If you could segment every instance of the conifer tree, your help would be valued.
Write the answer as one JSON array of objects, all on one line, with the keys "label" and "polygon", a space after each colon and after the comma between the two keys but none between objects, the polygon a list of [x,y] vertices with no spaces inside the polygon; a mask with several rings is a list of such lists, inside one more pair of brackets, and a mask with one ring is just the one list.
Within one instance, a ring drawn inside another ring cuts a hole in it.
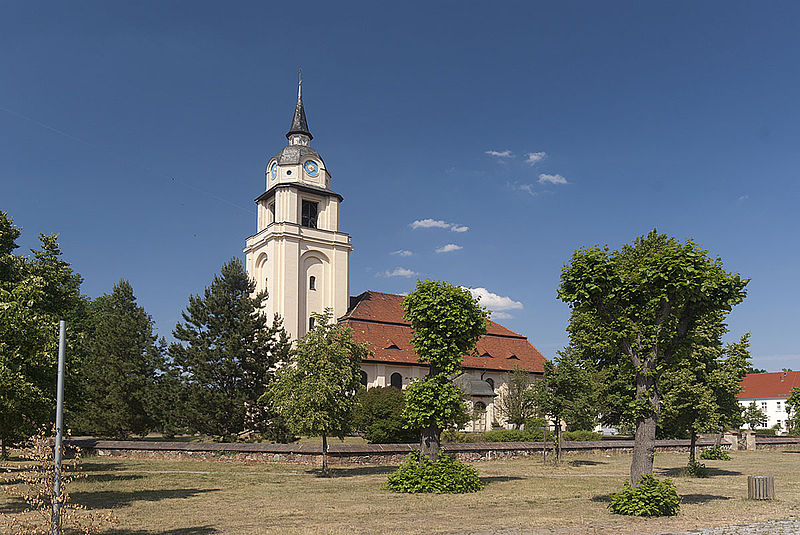
[{"label": "conifer tree", "polygon": [[240,261],[233,258],[222,267],[202,296],[190,296],[188,308],[182,314],[183,322],[176,325],[172,335],[181,342],[170,345],[169,353],[185,387],[183,415],[190,430],[226,439],[246,431],[257,431],[280,435],[280,424],[264,412],[258,401],[269,385],[276,364],[287,359],[292,346],[277,314],[271,325],[260,310],[267,297],[266,292],[255,294],[255,284],[247,275]]},{"label": "conifer tree", "polygon": [[156,387],[155,379],[159,369],[163,367],[163,345],[159,345],[153,332],[153,320],[137,302],[131,284],[123,279],[114,286],[111,293],[97,298],[92,305],[94,324],[94,334],[83,370],[85,397],[81,413],[78,417],[78,428],[83,432],[101,436],[124,438],[134,435],[143,435],[157,426],[149,401]]}]

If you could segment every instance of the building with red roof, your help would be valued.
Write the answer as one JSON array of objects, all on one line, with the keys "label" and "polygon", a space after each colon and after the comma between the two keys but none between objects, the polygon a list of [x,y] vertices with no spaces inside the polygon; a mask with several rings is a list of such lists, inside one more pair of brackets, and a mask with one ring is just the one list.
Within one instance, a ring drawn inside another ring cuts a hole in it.
[{"label": "building with red roof", "polygon": [[741,381],[742,390],[738,395],[740,405],[747,406],[753,403],[767,415],[767,427],[779,426],[782,431],[788,430],[787,422],[789,415],[786,411],[786,401],[793,388],[800,388],[800,371],[785,371],[768,373],[748,374]]},{"label": "building with red roof", "polygon": [[[356,297],[349,296],[349,258],[352,248],[349,235],[339,230],[339,211],[343,198],[332,190],[332,176],[319,153],[309,145],[313,137],[308,126],[299,82],[296,104],[285,147],[268,160],[265,175],[265,191],[256,198],[257,212],[256,233],[245,240],[246,266],[248,274],[255,282],[257,292],[267,291],[268,297],[263,311],[271,318],[275,313],[282,318],[284,327],[292,339],[300,338],[314,327],[315,315],[332,309],[334,317],[353,328],[356,341],[368,343],[373,354],[362,363],[362,382],[367,387],[393,386],[402,389],[412,380],[427,375],[427,366],[420,364],[411,344],[412,329],[403,316],[402,296],[369,290]],[[544,357],[525,337],[489,320],[486,335],[479,340],[475,354],[464,355],[463,373],[453,379],[467,394],[471,410],[480,416],[470,427],[474,430],[486,430],[495,422],[503,422],[503,416],[494,411],[494,399],[504,387],[512,370],[521,369],[534,376],[543,374]]]}]

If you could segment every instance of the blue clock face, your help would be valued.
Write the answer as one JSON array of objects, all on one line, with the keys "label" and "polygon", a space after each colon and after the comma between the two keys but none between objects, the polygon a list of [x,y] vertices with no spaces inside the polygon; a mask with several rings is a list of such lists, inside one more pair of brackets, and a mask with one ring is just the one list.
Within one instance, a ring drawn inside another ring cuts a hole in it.
[{"label": "blue clock face", "polygon": [[307,160],[304,164],[304,169],[307,174],[312,177],[317,177],[319,170],[317,163],[311,160]]},{"label": "blue clock face", "polygon": [[269,169],[270,178],[275,179],[277,174],[277,163],[273,162]]}]

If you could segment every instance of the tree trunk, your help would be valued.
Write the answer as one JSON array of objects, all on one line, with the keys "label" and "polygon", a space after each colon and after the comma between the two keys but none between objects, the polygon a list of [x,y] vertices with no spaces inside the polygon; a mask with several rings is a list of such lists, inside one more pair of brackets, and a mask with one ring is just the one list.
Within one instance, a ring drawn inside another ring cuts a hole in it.
[{"label": "tree trunk", "polygon": [[556,464],[560,463],[562,454],[561,436],[562,432],[561,429],[560,420],[557,420],[556,425],[556,458],[555,460]]},{"label": "tree trunk", "polygon": [[324,476],[328,476],[328,451],[327,436],[323,432],[322,437],[322,472]]},{"label": "tree trunk", "polygon": [[657,416],[657,412],[659,405],[659,397],[656,386],[655,371],[655,359],[647,358],[638,368],[636,374],[636,398],[637,402],[647,401],[646,409],[635,419],[635,436],[633,456],[630,472],[630,483],[632,487],[636,487],[643,475],[652,474],[654,459]]},{"label": "tree trunk", "polygon": [[690,442],[689,463],[690,465],[696,463],[696,446],[697,434],[693,429],[690,434]]},{"label": "tree trunk", "polygon": [[724,431],[724,427],[720,426],[719,432],[715,435],[714,448],[718,448],[717,449],[721,447],[721,443]]},{"label": "tree trunk", "polygon": [[6,441],[4,438],[0,438],[0,459],[6,459],[7,457],[7,448]]},{"label": "tree trunk", "polygon": [[440,443],[440,430],[435,426],[431,426],[423,429],[421,432],[421,444],[420,451],[422,456],[432,461],[437,461],[439,457]]}]

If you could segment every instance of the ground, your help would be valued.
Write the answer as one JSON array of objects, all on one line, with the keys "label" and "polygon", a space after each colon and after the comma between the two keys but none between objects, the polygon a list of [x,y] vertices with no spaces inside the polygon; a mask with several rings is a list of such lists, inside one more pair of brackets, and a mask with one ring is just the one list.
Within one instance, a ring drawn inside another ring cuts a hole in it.
[{"label": "ground", "polygon": [[[383,533],[562,534],[655,534],[800,516],[800,451],[733,452],[733,461],[705,461],[713,476],[703,480],[684,477],[681,467],[686,464],[686,455],[660,453],[656,458],[656,476],[673,478],[682,499],[680,515],[674,518],[644,519],[614,516],[606,510],[610,491],[620,489],[629,469],[630,455],[569,457],[561,466],[544,465],[539,456],[475,463],[487,485],[482,492],[465,495],[404,495],[382,490],[391,466],[335,467],[332,478],[321,478],[312,467],[293,465],[248,464],[228,461],[171,461],[89,457],[83,462],[87,478],[73,484],[73,500],[93,508],[113,508],[120,524],[109,532],[128,535],[163,534],[178,535],[282,533],[379,534]],[[773,502],[746,501],[747,474],[774,475],[777,499]],[[0,494],[0,514],[14,514],[19,505]]]}]

